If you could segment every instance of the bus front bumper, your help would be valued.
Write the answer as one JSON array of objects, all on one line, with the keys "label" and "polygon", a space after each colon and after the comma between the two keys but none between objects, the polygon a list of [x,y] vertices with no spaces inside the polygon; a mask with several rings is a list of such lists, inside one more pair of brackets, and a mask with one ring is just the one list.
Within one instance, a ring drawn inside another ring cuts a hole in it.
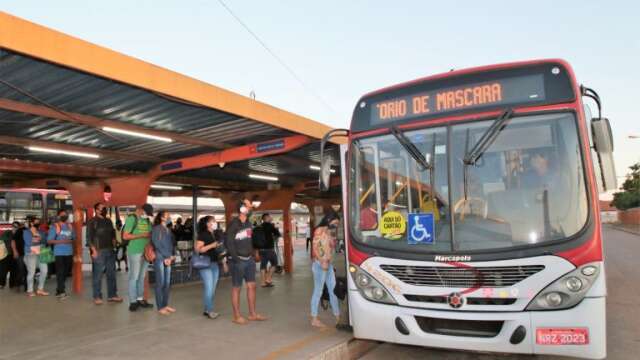
[{"label": "bus front bumper", "polygon": [[[430,310],[375,303],[364,299],[357,291],[351,290],[349,296],[351,321],[356,338],[430,347],[489,352],[558,355],[595,359],[606,358],[606,336],[605,297],[586,298],[575,307],[568,310],[507,312],[477,312]],[[540,345],[536,343],[536,329],[542,328],[580,328],[588,330],[588,345]],[[491,324],[502,323],[496,335],[490,336],[452,335],[450,330],[444,330],[450,334],[443,335],[438,326],[446,325],[448,320],[477,321],[483,324]],[[514,333],[518,328],[526,330],[520,342],[513,344]],[[435,319],[436,327],[426,326],[424,319]]]}]

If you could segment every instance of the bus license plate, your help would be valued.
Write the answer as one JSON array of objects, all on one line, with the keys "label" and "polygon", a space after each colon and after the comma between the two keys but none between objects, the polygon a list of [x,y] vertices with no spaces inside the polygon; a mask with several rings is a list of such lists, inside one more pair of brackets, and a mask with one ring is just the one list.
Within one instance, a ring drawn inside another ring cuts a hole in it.
[{"label": "bus license plate", "polygon": [[588,328],[538,328],[536,331],[536,343],[539,345],[585,345],[589,343],[588,334]]}]

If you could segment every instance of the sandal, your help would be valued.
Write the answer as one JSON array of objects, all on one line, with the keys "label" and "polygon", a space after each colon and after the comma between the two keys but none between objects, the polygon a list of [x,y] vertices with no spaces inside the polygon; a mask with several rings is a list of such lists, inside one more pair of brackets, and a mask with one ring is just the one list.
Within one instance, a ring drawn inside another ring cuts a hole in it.
[{"label": "sandal", "polygon": [[258,314],[254,315],[256,316],[251,316],[247,318],[251,321],[264,321],[268,320],[268,318],[262,315]]},{"label": "sandal", "polygon": [[232,322],[239,325],[244,325],[248,324],[248,320],[243,317],[238,317],[240,318],[233,319]]}]

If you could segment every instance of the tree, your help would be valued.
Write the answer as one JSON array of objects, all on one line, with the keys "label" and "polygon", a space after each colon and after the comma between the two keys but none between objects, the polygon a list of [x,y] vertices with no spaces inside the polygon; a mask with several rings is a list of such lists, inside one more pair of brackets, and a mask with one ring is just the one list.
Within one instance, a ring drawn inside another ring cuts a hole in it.
[{"label": "tree", "polygon": [[620,210],[624,210],[636,207],[640,207],[640,162],[639,162],[629,167],[631,171],[622,185],[622,191],[613,194],[613,200],[611,204]]}]

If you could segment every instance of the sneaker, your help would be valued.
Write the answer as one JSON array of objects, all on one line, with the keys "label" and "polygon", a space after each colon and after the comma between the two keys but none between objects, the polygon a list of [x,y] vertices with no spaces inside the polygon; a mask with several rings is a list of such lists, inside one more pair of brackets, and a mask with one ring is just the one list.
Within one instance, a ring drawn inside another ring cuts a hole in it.
[{"label": "sneaker", "polygon": [[48,296],[51,295],[47,292],[43,290],[37,290],[36,293],[36,295],[41,296]]},{"label": "sneaker", "polygon": [[221,314],[214,312],[204,312],[203,315],[204,316],[210,319],[216,319]]},{"label": "sneaker", "polygon": [[130,303],[129,310],[130,312],[134,312],[138,310],[139,305],[136,301],[135,303]]},{"label": "sneaker", "polygon": [[101,305],[103,304],[103,300],[100,298],[95,298],[93,301],[95,305]]},{"label": "sneaker", "polygon": [[123,299],[121,297],[117,296],[109,298],[108,299],[107,301],[111,303],[122,303],[123,301]]},{"label": "sneaker", "polygon": [[153,308],[153,304],[148,302],[146,301],[148,300],[138,300],[137,302],[139,307],[146,308]]},{"label": "sneaker", "polygon": [[59,293],[55,296],[60,300],[63,300],[67,298],[68,298],[68,296],[66,292],[61,292],[63,293]]}]

